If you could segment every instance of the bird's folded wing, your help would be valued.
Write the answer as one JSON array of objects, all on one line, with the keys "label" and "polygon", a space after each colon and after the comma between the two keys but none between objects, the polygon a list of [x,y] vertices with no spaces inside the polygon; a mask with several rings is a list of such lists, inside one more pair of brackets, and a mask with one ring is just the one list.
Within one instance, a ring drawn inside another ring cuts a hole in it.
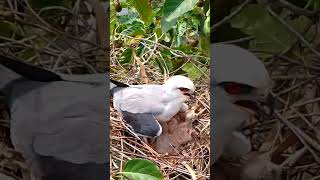
[{"label": "bird's folded wing", "polygon": [[166,106],[166,104],[168,100],[166,97],[163,97],[164,93],[162,89],[158,88],[137,88],[129,87],[115,93],[114,96],[113,102],[115,107],[118,111],[120,110],[121,112],[126,111],[132,113],[151,113],[155,115],[156,115],[163,112]]},{"label": "bird's folded wing", "polygon": [[[100,163],[107,160],[106,154],[108,137],[108,122],[107,118],[108,114],[107,99],[106,91],[104,85],[98,86],[87,84],[59,81],[44,85],[35,89],[13,101],[11,112],[13,121],[12,126],[14,131],[12,135],[15,140],[15,147],[23,151],[30,146],[33,147],[33,151],[38,154],[45,156],[51,156],[63,160],[75,163],[95,162]],[[24,90],[23,86],[32,85],[37,82],[26,82],[26,84],[21,84],[16,87],[17,91]],[[15,91],[12,95],[15,96]]]},{"label": "bird's folded wing", "polygon": [[156,137],[160,135],[162,131],[162,127],[161,126],[155,118],[155,117],[153,114],[149,113],[131,113],[126,111],[122,111],[123,119],[124,119],[131,129],[132,130],[137,134],[148,137]]},{"label": "bird's folded wing", "polygon": [[73,117],[69,119],[65,119],[65,121],[71,121],[64,124],[63,127],[60,127],[60,131],[55,132],[51,134],[37,134],[34,139],[33,144],[34,151],[39,154],[43,156],[51,156],[58,159],[74,163],[86,163],[90,162],[103,163],[107,161],[107,156],[106,152],[107,148],[108,133],[106,129],[108,124],[106,123],[95,121],[87,118],[100,118],[98,117],[92,116],[90,117]]}]

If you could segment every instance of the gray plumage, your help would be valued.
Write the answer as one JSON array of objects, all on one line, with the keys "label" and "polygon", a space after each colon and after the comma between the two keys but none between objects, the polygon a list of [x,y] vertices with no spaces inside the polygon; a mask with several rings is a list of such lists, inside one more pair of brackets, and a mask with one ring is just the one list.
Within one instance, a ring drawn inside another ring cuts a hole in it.
[{"label": "gray plumage", "polygon": [[171,119],[175,114],[177,114],[190,95],[194,94],[195,88],[193,82],[189,78],[182,76],[178,75],[172,77],[162,85],[137,85],[115,89],[113,93],[113,104],[115,108],[122,116],[125,121],[134,132],[139,135],[149,137],[156,137],[160,135],[162,131],[161,126],[158,121],[167,121]]},{"label": "gray plumage", "polygon": [[11,120],[11,139],[15,149],[21,152],[31,166],[33,174],[37,177],[45,180],[54,179],[66,179],[70,180],[75,179],[105,179],[108,173],[108,158],[107,154],[109,133],[108,130],[109,123],[107,118],[109,113],[108,103],[109,92],[106,88],[109,80],[107,74],[83,75],[66,75],[56,73],[31,66],[14,59],[0,56],[0,90],[4,94],[10,108]]}]

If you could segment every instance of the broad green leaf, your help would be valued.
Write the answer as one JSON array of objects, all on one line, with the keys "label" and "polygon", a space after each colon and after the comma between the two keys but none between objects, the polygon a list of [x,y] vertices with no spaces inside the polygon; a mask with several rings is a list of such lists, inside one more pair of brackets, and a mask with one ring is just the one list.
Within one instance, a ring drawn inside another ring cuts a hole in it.
[{"label": "broad green leaf", "polygon": [[[296,40],[296,36],[282,24],[271,16],[268,12],[264,5],[260,5],[252,4],[247,6],[242,12],[232,19],[231,23],[232,27],[240,29],[243,32],[249,35],[252,35],[256,38],[250,42],[250,48],[259,51],[267,52],[269,53],[264,55],[275,54],[286,50],[291,47]],[[293,25],[293,27],[299,31],[307,23],[308,19],[306,18],[298,18],[292,21],[288,21],[289,24]]]},{"label": "broad green leaf", "polygon": [[135,20],[136,22],[138,17],[139,19],[139,17],[138,13],[131,13],[127,15],[121,15],[117,16],[118,19],[120,23],[125,24],[130,24],[134,22]]},{"label": "broad green leaf", "polygon": [[[166,0],[166,1],[164,5],[164,10],[165,20],[167,21],[171,21],[178,18],[185,13],[191,10],[192,10],[197,6],[195,6],[198,0]],[[172,10],[168,12],[167,10]]]},{"label": "broad green leaf", "polygon": [[147,26],[148,25],[152,22],[153,16],[152,8],[150,6],[148,2],[148,0],[134,0],[133,3],[133,4],[135,8],[138,12],[141,18],[144,22]]},{"label": "broad green leaf", "polygon": [[116,25],[116,12],[115,8],[114,3],[112,0],[110,3],[110,13],[109,11],[110,17],[110,33],[113,33],[114,30]]},{"label": "broad green leaf", "polygon": [[132,180],[163,180],[164,178],[159,169],[155,164],[148,160],[140,159],[132,159],[127,162],[122,172],[119,172],[119,174],[124,176]]},{"label": "broad green leaf", "polygon": [[172,28],[176,23],[178,18],[184,14],[185,13],[194,9],[198,0],[166,0],[164,4],[163,9],[161,23],[162,31],[165,32],[166,32]]},{"label": "broad green leaf", "polygon": [[124,30],[120,33],[131,36],[135,36],[139,35],[144,34],[145,31],[143,23],[138,21],[134,21],[133,23],[127,25],[125,30]]},{"label": "broad green leaf", "polygon": [[189,78],[193,80],[197,80],[198,79],[202,76],[202,72],[199,69],[199,67],[196,67],[196,65],[192,63],[188,63],[184,65],[182,69],[184,71],[187,73]]},{"label": "broad green leaf", "polygon": [[125,65],[132,63],[132,49],[130,48],[126,48],[128,49],[125,49],[121,56],[120,60],[119,61],[120,64]]}]

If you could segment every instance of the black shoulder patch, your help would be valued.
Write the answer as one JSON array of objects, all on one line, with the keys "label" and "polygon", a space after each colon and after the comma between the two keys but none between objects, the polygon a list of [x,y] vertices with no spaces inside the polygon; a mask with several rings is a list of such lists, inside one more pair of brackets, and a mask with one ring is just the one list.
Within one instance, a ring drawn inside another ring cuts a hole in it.
[{"label": "black shoulder patch", "polygon": [[125,111],[122,112],[123,118],[130,127],[132,131],[133,131],[139,135],[140,135],[152,138],[156,137],[160,135],[162,131],[162,128],[158,121],[155,118],[153,114],[149,113],[132,113]]}]

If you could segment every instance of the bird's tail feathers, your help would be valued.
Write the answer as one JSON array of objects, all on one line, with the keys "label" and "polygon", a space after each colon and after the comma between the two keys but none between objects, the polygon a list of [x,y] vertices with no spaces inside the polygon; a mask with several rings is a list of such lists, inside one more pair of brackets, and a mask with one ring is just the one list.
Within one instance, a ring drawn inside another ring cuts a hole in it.
[{"label": "bird's tail feathers", "polygon": [[36,81],[41,81],[45,82],[52,81],[59,81],[63,79],[57,74],[51,71],[40,68],[26,63],[21,60],[20,60],[6,56],[0,54],[0,65],[9,69],[14,72],[28,79]]},{"label": "bird's tail feathers", "polygon": [[129,87],[129,85],[122,83],[121,82],[110,79],[111,85],[112,83],[115,88],[115,86],[118,87]]},{"label": "bird's tail feathers", "polygon": [[115,93],[120,90],[124,88],[129,87],[129,85],[122,83],[121,82],[110,79],[110,89],[112,97],[114,94]]}]

